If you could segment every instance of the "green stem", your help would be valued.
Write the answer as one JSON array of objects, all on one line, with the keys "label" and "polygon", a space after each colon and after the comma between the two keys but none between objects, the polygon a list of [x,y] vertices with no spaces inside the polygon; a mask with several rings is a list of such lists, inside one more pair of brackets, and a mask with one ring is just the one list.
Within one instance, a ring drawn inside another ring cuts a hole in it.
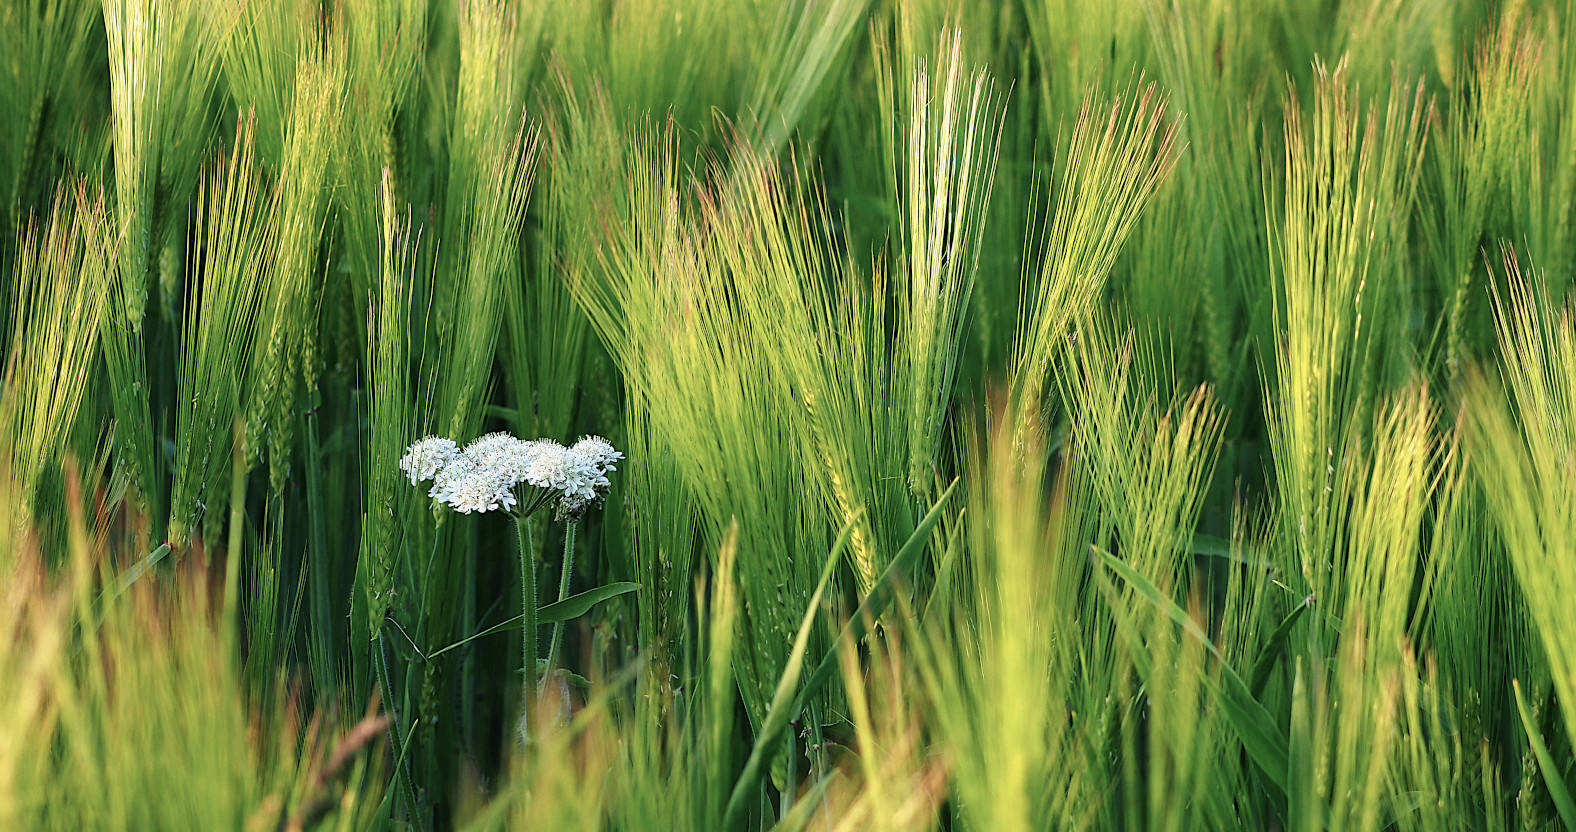
[{"label": "green stem", "polygon": [[[576,523],[572,521],[567,525],[557,601],[564,601],[568,596],[574,558]],[[547,669],[550,673],[556,666],[560,655],[565,622],[561,620],[554,623],[548,655]]]},{"label": "green stem", "polygon": [[522,628],[522,665],[521,672],[523,689],[520,731],[522,737],[529,737],[528,729],[530,713],[534,699],[537,649],[536,635],[537,631],[534,553],[528,519],[517,515],[515,521],[520,561],[523,623]]},{"label": "green stem", "polygon": [[423,828],[420,809],[417,803],[411,776],[404,754],[406,740],[404,739],[386,657],[383,633],[384,625],[380,624],[374,645],[376,670],[385,710],[388,715],[387,728],[396,762],[395,780],[401,788],[401,795],[408,807],[408,820],[419,829]]},{"label": "green stem", "polygon": [[233,427],[232,460],[232,475],[226,561],[226,590],[224,604],[227,623],[235,623],[239,602],[239,566],[241,555],[247,486],[247,474],[242,445],[242,426],[238,423]]}]

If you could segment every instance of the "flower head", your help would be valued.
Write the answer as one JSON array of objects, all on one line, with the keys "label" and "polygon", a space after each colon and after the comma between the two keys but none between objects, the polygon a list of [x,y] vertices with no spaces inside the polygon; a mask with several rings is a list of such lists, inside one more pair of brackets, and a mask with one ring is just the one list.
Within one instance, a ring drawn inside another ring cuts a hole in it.
[{"label": "flower head", "polygon": [[408,474],[411,484],[431,480],[446,466],[458,456],[460,452],[456,443],[448,439],[434,436],[428,436],[409,446],[399,463],[400,468]]},{"label": "flower head", "polygon": [[583,452],[578,445],[574,448],[566,448],[555,443],[548,443],[539,448],[531,466],[527,472],[526,481],[538,487],[560,491],[567,497],[576,497],[586,500],[593,500],[610,485],[605,470],[599,463],[597,456]]},{"label": "flower head", "polygon": [[513,492],[514,482],[496,468],[479,464],[463,454],[454,459],[437,474],[429,496],[461,513],[486,512],[502,508],[506,510],[513,508],[518,501]]},{"label": "flower head", "polygon": [[464,456],[480,466],[493,469],[510,480],[511,485],[523,481],[534,456],[536,443],[523,440],[505,432],[494,432],[478,438],[464,448]]},{"label": "flower head", "polygon": [[[610,484],[607,474],[615,469],[615,463],[625,457],[602,437],[586,436],[569,448],[546,439],[526,441],[502,431],[482,436],[461,449],[453,441],[431,436],[411,446],[399,465],[410,475],[412,483],[432,479],[429,497],[462,513],[513,510],[521,501],[514,488],[522,483],[558,494],[557,515],[575,519],[604,499]],[[527,511],[541,504],[551,494],[541,494],[535,499],[526,499]]]},{"label": "flower head", "polygon": [[540,440],[535,445],[530,463],[525,472],[524,481],[536,487],[547,489],[562,490],[568,481],[570,460],[567,448],[555,442]]},{"label": "flower head", "polygon": [[588,435],[583,437],[570,448],[571,453],[579,454],[591,463],[599,473],[603,474],[616,470],[615,462],[624,458],[623,454],[619,452],[604,438],[594,435]]}]

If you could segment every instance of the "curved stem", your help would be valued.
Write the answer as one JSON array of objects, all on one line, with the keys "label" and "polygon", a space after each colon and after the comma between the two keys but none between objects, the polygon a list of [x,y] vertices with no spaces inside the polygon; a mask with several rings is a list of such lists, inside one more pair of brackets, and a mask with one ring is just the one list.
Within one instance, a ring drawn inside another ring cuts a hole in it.
[{"label": "curved stem", "polygon": [[[562,601],[568,597],[573,566],[576,527],[576,523],[572,521],[567,524],[557,600]],[[548,655],[547,668],[549,672],[557,666],[562,643],[565,621],[556,621],[553,626]]]},{"label": "curved stem", "polygon": [[531,534],[528,518],[516,516],[515,521],[520,562],[523,622],[522,627],[522,712],[520,724],[520,735],[528,739],[529,718],[534,701],[537,646],[536,590],[535,583],[534,548],[531,544]]}]

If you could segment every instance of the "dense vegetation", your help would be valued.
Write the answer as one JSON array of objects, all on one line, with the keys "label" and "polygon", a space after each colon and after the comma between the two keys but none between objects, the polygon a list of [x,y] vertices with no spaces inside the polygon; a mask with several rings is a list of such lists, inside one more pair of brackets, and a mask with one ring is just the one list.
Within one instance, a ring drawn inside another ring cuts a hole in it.
[{"label": "dense vegetation", "polygon": [[[87,829],[1173,829],[1576,829],[1576,328],[1566,303],[1576,270],[1576,8],[1567,0],[587,0],[0,0],[0,828]],[[399,467],[408,446],[429,434],[465,443],[495,431],[563,443],[601,434],[625,456],[574,509],[454,512]]]}]

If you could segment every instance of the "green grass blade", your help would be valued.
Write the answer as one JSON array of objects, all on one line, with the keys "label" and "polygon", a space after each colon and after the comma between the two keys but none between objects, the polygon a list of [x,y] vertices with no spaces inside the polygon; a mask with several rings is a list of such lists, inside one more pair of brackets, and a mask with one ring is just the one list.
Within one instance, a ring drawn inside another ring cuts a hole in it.
[{"label": "green grass blade", "polygon": [[1255,700],[1261,696],[1276,662],[1280,658],[1282,650],[1293,627],[1311,605],[1311,601],[1305,600],[1283,619],[1281,623],[1266,641],[1254,665],[1250,678],[1250,690]]},{"label": "green grass blade", "polygon": [[1576,804],[1564,780],[1560,769],[1546,745],[1529,709],[1522,692],[1519,680],[1513,680],[1512,685],[1519,715],[1529,743],[1535,755],[1550,797],[1555,805],[1564,826],[1576,830]]},{"label": "green grass blade", "polygon": [[[1190,635],[1199,640],[1210,654],[1221,662],[1221,687],[1213,689],[1228,718],[1249,756],[1283,792],[1288,786],[1287,772],[1288,750],[1287,741],[1271,714],[1256,700],[1248,686],[1228,663],[1219,649],[1191,616],[1171,599],[1163,595],[1153,584],[1122,561],[1106,552],[1093,549],[1098,560],[1118,575],[1142,597],[1158,608]],[[1142,643],[1134,645],[1142,650]]]},{"label": "green grass blade", "polygon": [[770,705],[744,769],[734,786],[725,809],[723,827],[727,829],[738,828],[755,786],[763,772],[767,760],[774,752],[778,739],[793,715],[792,706],[798,703],[794,694],[803,666],[812,626],[820,609],[822,597],[855,527],[854,521],[845,525],[828,556],[797,632],[783,672],[775,689]]}]

